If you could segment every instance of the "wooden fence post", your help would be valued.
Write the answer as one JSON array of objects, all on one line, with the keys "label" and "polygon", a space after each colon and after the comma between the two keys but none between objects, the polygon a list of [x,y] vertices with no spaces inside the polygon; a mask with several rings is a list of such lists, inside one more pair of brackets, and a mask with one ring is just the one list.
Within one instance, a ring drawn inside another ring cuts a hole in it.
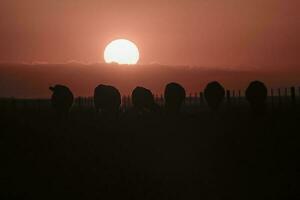
[{"label": "wooden fence post", "polygon": [[192,95],[193,94],[189,93],[189,99],[188,97],[189,105],[192,105]]},{"label": "wooden fence post", "polygon": [[36,102],[36,110],[39,111],[40,111],[42,106],[41,105],[41,99],[37,99]]},{"label": "wooden fence post", "polygon": [[272,87],[271,89],[271,104],[272,110],[274,107],[274,92]]},{"label": "wooden fence post", "polygon": [[90,108],[93,107],[93,100],[90,96],[89,98],[89,106]]},{"label": "wooden fence post", "polygon": [[130,96],[130,95],[127,96],[128,102],[128,107],[131,107],[132,105],[132,100]]},{"label": "wooden fence post", "polygon": [[[298,87],[298,103],[300,100],[300,87]],[[297,99],[297,94],[296,96],[296,101]]]},{"label": "wooden fence post", "polygon": [[296,106],[296,100],[295,87],[291,87],[290,89],[291,93],[291,96],[292,106]]},{"label": "wooden fence post", "polygon": [[228,90],[226,91],[226,95],[227,103],[230,104],[231,103],[230,90]]},{"label": "wooden fence post", "polygon": [[12,109],[15,110],[17,109],[17,103],[15,99],[16,98],[11,98],[10,103]]},{"label": "wooden fence post", "polygon": [[22,101],[23,110],[24,109],[25,111],[28,107],[27,102],[24,98]]},{"label": "wooden fence post", "polygon": [[78,97],[78,107],[81,108],[82,106],[82,98],[80,97]]},{"label": "wooden fence post", "polygon": [[160,96],[160,101],[162,107],[164,104],[164,98],[162,93]]},{"label": "wooden fence post", "polygon": [[204,102],[204,97],[203,92],[200,92],[200,96],[199,101],[200,99],[200,104],[201,106]]},{"label": "wooden fence post", "polygon": [[281,90],[282,89],[278,88],[278,100],[279,102],[278,101],[279,104],[280,109],[282,107],[282,103]]},{"label": "wooden fence post", "polygon": [[125,104],[126,106],[125,102],[126,100],[124,94],[121,99],[122,110],[125,110]]}]

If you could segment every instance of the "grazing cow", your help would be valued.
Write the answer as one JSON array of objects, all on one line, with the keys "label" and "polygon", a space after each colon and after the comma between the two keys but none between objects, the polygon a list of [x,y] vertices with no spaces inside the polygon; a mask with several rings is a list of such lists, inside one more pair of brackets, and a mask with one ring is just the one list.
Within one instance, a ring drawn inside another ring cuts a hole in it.
[{"label": "grazing cow", "polygon": [[53,93],[51,97],[51,103],[54,110],[55,110],[59,117],[66,117],[73,103],[74,98],[73,94],[69,88],[63,85],[56,85],[53,87],[49,87],[49,88]]},{"label": "grazing cow", "polygon": [[116,88],[112,86],[100,84],[94,90],[94,102],[95,108],[97,112],[100,112],[105,115],[114,115],[118,113],[120,107],[121,101],[121,97],[120,93],[117,88]]},{"label": "grazing cow", "polygon": [[208,105],[211,109],[216,111],[217,110],[224,99],[225,94],[225,90],[221,84],[216,81],[214,81],[209,83],[208,83],[204,91],[204,95]]},{"label": "grazing cow", "polygon": [[171,113],[176,114],[174,113],[179,113],[181,107],[186,97],[186,93],[185,90],[180,84],[172,82],[166,85],[164,93],[165,102],[165,106],[166,112],[170,114]]},{"label": "grazing cow", "polygon": [[150,90],[142,87],[137,87],[133,90],[132,95],[132,103],[135,109],[141,113],[157,111],[155,110],[158,109],[158,105],[155,103],[153,94],[152,93]]},{"label": "grazing cow", "polygon": [[252,108],[255,113],[259,113],[264,112],[266,106],[265,102],[267,98],[267,92],[268,92],[267,88],[263,82],[257,81],[252,81],[246,90],[246,98],[250,104]]}]

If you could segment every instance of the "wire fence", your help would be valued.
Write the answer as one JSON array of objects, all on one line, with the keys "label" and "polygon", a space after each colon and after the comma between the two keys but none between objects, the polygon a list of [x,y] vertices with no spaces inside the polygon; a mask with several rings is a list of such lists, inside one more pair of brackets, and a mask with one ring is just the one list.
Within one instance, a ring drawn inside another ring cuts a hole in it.
[{"label": "wire fence", "polygon": [[[277,88],[279,89],[269,88],[268,93],[267,104],[272,108],[290,107],[300,105],[300,87],[292,87],[288,88]],[[0,109],[30,109],[39,110],[48,109],[51,105],[50,99],[31,99],[9,98],[0,98]],[[239,90],[226,90],[224,102],[223,103],[230,106],[242,106],[248,104],[247,100],[245,96],[245,91]],[[203,92],[191,94],[193,93],[187,94],[183,107],[208,107]],[[94,101],[93,97],[76,97],[73,104],[73,108],[94,109]],[[125,95],[121,97],[122,101],[121,107],[123,111],[132,107],[131,95]],[[163,94],[155,94],[154,97],[155,101],[158,105],[163,106],[164,104],[164,99]]]}]

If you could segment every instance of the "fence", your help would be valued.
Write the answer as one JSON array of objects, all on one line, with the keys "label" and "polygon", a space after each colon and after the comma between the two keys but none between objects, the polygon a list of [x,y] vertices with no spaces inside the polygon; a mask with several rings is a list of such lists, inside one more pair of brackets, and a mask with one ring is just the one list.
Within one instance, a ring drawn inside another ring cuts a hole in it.
[{"label": "fence", "polygon": [[[300,87],[296,88],[297,87],[291,87],[289,88],[281,88],[275,89],[271,88],[269,91],[267,102],[271,108],[277,108],[295,106],[300,105]],[[6,109],[4,108],[14,109],[30,109],[39,110],[49,108],[51,104],[49,99],[26,99],[6,98],[2,98],[0,101],[0,109]],[[226,90],[224,103],[231,106],[235,106],[244,105],[248,103],[245,97],[244,91],[238,90]],[[191,93],[187,95],[184,105],[187,107],[206,106],[205,98],[203,92],[192,94]],[[74,101],[73,107],[91,109],[94,107],[93,97],[77,97]],[[132,106],[131,97],[124,95],[122,98],[122,109],[125,110]],[[164,99],[162,94],[155,94],[154,97],[155,101],[158,105],[163,106],[164,104]]]}]

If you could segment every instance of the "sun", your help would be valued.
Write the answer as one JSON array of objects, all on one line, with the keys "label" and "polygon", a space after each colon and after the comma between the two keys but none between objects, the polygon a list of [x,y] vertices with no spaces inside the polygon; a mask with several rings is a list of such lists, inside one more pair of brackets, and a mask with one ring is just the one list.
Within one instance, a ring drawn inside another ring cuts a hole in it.
[{"label": "sun", "polygon": [[109,43],[106,47],[104,51],[104,59],[106,63],[111,63],[126,64],[130,65],[137,64],[137,63],[139,59],[139,51],[136,45],[132,42],[128,40],[124,39],[118,39]]}]

